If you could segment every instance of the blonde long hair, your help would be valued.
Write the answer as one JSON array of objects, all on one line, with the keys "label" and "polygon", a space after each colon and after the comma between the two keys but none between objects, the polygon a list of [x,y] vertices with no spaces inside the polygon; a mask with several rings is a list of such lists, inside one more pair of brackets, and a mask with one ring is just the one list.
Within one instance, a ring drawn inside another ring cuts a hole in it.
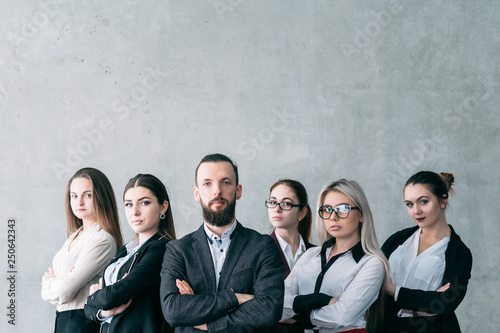
[{"label": "blonde long hair", "polygon": [[97,221],[102,229],[111,235],[115,240],[119,249],[123,245],[123,241],[120,226],[115,195],[111,184],[107,177],[100,171],[94,168],[82,168],[75,173],[70,179],[67,184],[65,205],[67,221],[67,236],[71,235],[75,231],[82,226],[83,222],[73,214],[70,201],[70,189],[72,181],[77,178],[87,178],[92,184],[93,188],[92,199]]},{"label": "blonde long hair", "polygon": [[[372,332],[383,323],[383,305],[385,286],[385,281],[389,276],[389,264],[378,243],[374,226],[372,213],[367,199],[364,192],[357,182],[345,179],[341,179],[331,183],[324,188],[321,192],[318,199],[318,207],[323,205],[326,195],[330,192],[336,192],[341,193],[348,197],[356,206],[360,208],[363,218],[360,228],[361,245],[365,253],[381,260],[385,269],[385,277],[377,299],[370,307],[366,313],[365,317],[367,324],[367,332]],[[318,238],[321,244],[332,237],[326,230],[322,219],[316,213],[316,227]]]}]

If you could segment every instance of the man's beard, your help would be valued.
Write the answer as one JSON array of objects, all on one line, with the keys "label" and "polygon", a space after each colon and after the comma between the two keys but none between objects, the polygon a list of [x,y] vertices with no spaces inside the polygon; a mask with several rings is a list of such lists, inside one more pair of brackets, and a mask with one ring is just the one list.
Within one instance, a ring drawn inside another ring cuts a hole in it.
[{"label": "man's beard", "polygon": [[[230,202],[221,197],[217,197],[209,201],[206,207],[202,201],[201,204],[204,220],[211,225],[217,227],[222,227],[230,224],[233,220],[235,213],[236,197]],[[226,202],[226,206],[224,209],[217,211],[213,211],[209,206],[215,201],[222,201]]]}]

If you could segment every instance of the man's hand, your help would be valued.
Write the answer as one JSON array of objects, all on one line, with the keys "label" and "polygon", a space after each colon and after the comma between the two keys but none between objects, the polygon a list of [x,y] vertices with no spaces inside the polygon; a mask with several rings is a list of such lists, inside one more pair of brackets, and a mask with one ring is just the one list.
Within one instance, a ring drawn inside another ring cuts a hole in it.
[{"label": "man's hand", "polygon": [[194,326],[194,328],[199,330],[208,331],[207,325],[205,324],[202,325]]},{"label": "man's hand", "polygon": [[236,296],[238,300],[238,304],[241,305],[246,302],[252,299],[254,299],[254,295],[247,294],[235,293],[235,297]]},{"label": "man's hand", "polygon": [[186,281],[178,279],[176,279],[176,285],[179,290],[179,293],[182,295],[188,294],[190,295],[194,295],[194,292],[190,286]]}]

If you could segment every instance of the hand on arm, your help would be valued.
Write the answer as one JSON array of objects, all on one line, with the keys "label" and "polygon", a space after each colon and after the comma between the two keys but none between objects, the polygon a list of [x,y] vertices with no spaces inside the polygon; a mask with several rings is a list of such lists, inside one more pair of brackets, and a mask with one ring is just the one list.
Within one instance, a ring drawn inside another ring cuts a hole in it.
[{"label": "hand on arm", "polygon": [[[437,292],[444,292],[450,288],[450,283],[448,283],[438,289]],[[421,316],[426,316],[430,315],[429,313],[421,311],[417,311],[417,314]],[[401,312],[403,313],[407,313],[412,314],[413,312],[412,310],[402,309]]]},{"label": "hand on arm", "polygon": [[49,267],[47,272],[44,273],[42,277],[42,283],[49,280],[53,278],[55,278],[55,274],[53,268],[51,267]]},{"label": "hand on arm", "polygon": [[102,310],[99,312],[99,316],[101,319],[116,315],[117,315],[123,312],[131,303],[133,299],[131,298],[128,302],[117,307],[112,309],[106,310]]}]

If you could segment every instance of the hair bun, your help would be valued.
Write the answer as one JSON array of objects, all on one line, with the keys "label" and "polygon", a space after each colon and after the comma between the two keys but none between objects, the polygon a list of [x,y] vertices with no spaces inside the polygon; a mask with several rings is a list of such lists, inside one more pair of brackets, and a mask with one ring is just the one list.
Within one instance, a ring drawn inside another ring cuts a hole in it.
[{"label": "hair bun", "polygon": [[443,180],[446,185],[449,192],[453,194],[454,192],[452,186],[454,183],[454,175],[451,173],[440,172],[439,175]]}]

